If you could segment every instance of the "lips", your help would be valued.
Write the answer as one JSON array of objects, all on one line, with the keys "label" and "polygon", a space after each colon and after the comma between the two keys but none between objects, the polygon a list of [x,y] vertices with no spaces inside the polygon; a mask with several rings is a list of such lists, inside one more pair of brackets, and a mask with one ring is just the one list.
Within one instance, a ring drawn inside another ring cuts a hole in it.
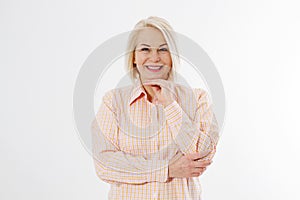
[{"label": "lips", "polygon": [[153,72],[157,72],[164,66],[160,65],[146,65],[145,67],[149,70]]}]

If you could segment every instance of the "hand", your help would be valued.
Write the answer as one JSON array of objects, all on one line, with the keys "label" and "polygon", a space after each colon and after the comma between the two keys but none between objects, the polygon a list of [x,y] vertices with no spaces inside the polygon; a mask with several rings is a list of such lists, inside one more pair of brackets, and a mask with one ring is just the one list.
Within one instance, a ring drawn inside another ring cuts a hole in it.
[{"label": "hand", "polygon": [[155,104],[160,104],[164,106],[165,107],[172,103],[175,99],[176,97],[173,83],[171,81],[167,81],[162,79],[155,79],[153,80],[148,80],[143,82],[143,85],[151,87],[154,93],[154,96],[152,102]]},{"label": "hand", "polygon": [[203,174],[203,172],[207,169],[205,168],[213,162],[210,160],[199,160],[209,153],[207,153],[204,156],[203,153],[192,153],[183,156],[176,160],[177,161],[172,160],[170,161],[169,170],[169,177],[172,178],[182,178],[193,177],[197,177]]}]

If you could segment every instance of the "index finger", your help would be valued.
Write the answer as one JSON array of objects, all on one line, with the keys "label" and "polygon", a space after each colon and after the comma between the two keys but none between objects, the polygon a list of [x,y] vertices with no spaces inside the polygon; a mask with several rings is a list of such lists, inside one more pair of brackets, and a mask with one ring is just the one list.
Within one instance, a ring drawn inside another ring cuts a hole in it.
[{"label": "index finger", "polygon": [[193,162],[194,167],[196,167],[200,168],[201,166],[201,168],[209,166],[209,165],[213,162],[209,160],[206,160],[202,161],[197,161]]},{"label": "index finger", "polygon": [[147,80],[142,83],[145,85],[154,85],[155,84],[161,86],[165,86],[166,87],[169,83],[170,82],[162,79],[150,79],[152,80]]}]

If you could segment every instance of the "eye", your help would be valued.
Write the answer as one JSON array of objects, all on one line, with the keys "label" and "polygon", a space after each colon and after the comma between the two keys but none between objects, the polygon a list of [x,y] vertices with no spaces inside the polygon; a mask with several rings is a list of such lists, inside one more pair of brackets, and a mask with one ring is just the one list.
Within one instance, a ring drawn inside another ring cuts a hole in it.
[{"label": "eye", "polygon": [[145,52],[149,52],[151,50],[149,48],[143,47],[145,48],[141,48],[140,51]]},{"label": "eye", "polygon": [[159,51],[162,52],[168,52],[168,48],[160,48]]}]

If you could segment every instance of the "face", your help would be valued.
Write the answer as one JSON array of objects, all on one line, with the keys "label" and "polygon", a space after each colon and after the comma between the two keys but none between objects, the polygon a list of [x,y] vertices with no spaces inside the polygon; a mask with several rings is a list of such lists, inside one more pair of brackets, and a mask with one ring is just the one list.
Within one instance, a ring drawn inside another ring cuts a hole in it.
[{"label": "face", "polygon": [[134,54],[134,64],[136,64],[138,72],[139,72],[141,80],[143,81],[155,79],[168,79],[169,73],[171,70],[172,65],[172,61],[168,46],[164,37],[162,33],[158,29],[150,27],[147,27],[139,32],[137,41],[137,45]]}]

